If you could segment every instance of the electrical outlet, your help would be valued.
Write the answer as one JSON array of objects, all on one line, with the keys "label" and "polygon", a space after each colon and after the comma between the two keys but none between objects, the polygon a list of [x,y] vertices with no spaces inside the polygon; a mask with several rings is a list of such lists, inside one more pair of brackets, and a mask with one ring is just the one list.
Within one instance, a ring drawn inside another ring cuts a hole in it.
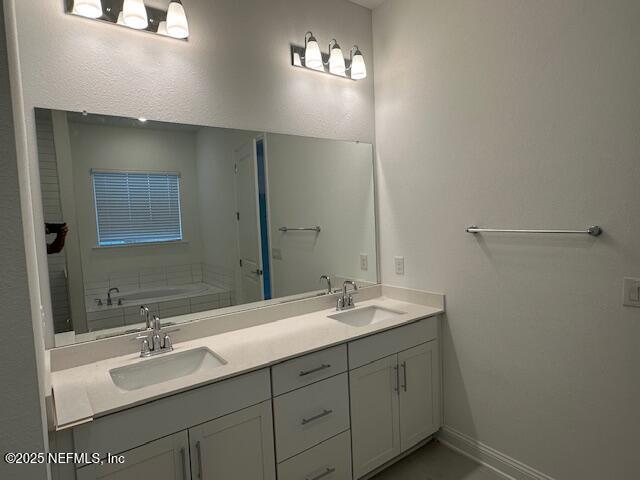
[{"label": "electrical outlet", "polygon": [[360,269],[363,271],[367,271],[368,269],[368,255],[366,254],[360,254]]},{"label": "electrical outlet", "polygon": [[395,260],[395,271],[396,275],[404,275],[405,272],[404,257],[400,256],[396,256],[394,260]]},{"label": "electrical outlet", "polygon": [[640,307],[640,278],[624,278],[623,296],[623,305],[628,306],[636,307]]}]

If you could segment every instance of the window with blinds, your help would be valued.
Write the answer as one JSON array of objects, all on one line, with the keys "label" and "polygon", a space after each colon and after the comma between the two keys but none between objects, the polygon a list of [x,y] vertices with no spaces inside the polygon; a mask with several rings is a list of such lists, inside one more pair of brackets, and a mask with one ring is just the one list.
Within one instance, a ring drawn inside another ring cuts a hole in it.
[{"label": "window with blinds", "polygon": [[179,175],[174,173],[105,172],[92,171],[97,224],[98,246],[108,246],[178,241],[183,239],[181,223],[179,180]]}]

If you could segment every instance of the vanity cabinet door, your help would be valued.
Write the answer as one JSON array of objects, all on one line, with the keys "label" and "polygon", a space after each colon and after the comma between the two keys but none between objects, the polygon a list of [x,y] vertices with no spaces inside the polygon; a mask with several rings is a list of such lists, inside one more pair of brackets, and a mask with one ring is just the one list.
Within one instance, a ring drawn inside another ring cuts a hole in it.
[{"label": "vanity cabinet door", "polygon": [[400,389],[400,416],[401,450],[405,451],[436,432],[440,425],[439,403],[439,375],[438,346],[437,341],[432,341],[398,353]]},{"label": "vanity cabinet door", "polygon": [[355,369],[350,372],[350,388],[352,443],[354,478],[359,478],[392,459],[401,453],[399,420],[398,373],[397,355],[392,355]]},{"label": "vanity cabinet door", "polygon": [[190,480],[191,476],[188,458],[189,452],[188,433],[184,431],[151,442],[123,453],[125,463],[117,464],[89,465],[77,469],[77,480],[139,480],[145,478],[157,480]]},{"label": "vanity cabinet door", "polygon": [[267,401],[262,403],[189,429],[189,439],[191,455],[191,467],[194,480],[275,480],[275,463],[271,401]]}]

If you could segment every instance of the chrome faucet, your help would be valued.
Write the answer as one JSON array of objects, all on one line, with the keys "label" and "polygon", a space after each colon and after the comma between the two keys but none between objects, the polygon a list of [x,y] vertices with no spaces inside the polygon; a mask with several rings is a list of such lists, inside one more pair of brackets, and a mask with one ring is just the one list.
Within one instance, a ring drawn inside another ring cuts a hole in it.
[{"label": "chrome faucet", "polygon": [[117,287],[113,287],[108,290],[107,299],[107,305],[110,306],[112,305],[112,301],[111,292],[115,291],[116,293],[120,293],[119,289]]},{"label": "chrome faucet", "polygon": [[[160,319],[157,315],[153,316],[152,328],[149,329],[147,334],[136,337],[137,340],[142,340],[140,357],[145,358],[173,351],[172,341],[167,333],[162,332],[162,327]],[[140,312],[143,312],[142,307]]]},{"label": "chrome faucet", "polygon": [[350,294],[347,288],[349,285],[353,287],[351,291],[356,293],[358,290],[357,284],[353,281],[349,280],[345,280],[343,284],[342,291],[341,295],[338,297],[337,301],[336,310],[340,311],[345,310],[351,309],[355,307],[355,305],[352,292]]},{"label": "chrome faucet", "polygon": [[140,307],[140,315],[145,321],[146,330],[150,330],[152,328],[151,315],[148,307],[144,305]]},{"label": "chrome faucet", "polygon": [[322,275],[320,278],[321,283],[323,280],[326,281],[327,285],[327,294],[332,294],[332,285],[330,276],[326,275]]}]

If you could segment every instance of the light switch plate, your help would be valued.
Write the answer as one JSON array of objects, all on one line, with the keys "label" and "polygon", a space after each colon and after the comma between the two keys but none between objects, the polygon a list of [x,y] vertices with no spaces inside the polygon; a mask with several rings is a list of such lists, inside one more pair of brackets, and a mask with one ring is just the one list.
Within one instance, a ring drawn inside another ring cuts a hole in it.
[{"label": "light switch plate", "polygon": [[395,271],[396,275],[404,275],[405,272],[404,257],[400,256],[398,256],[394,258],[395,264]]},{"label": "light switch plate", "polygon": [[368,269],[368,255],[366,254],[360,254],[360,269],[363,271],[367,271]]},{"label": "light switch plate", "polygon": [[640,307],[640,278],[624,278],[623,296],[623,305],[627,306],[636,307]]}]

